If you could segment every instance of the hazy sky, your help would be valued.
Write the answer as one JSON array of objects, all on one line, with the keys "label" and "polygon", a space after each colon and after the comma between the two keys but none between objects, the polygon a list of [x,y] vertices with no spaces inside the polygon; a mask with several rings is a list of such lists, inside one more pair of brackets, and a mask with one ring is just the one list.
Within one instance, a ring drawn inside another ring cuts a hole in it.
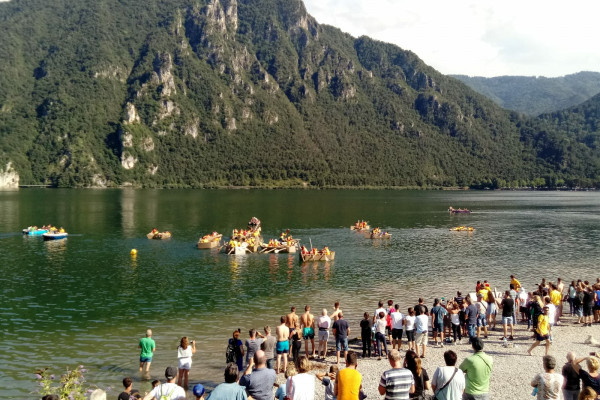
[{"label": "hazy sky", "polygon": [[428,64],[445,74],[460,74],[484,76],[515,75],[538,75],[552,77],[583,71],[600,71],[600,52],[597,40],[600,36],[600,2],[596,0],[547,1],[533,0],[428,0],[422,1],[408,0],[303,0],[308,11],[318,22],[335,26],[355,36],[366,35],[379,40],[396,44],[402,48],[413,51]]}]

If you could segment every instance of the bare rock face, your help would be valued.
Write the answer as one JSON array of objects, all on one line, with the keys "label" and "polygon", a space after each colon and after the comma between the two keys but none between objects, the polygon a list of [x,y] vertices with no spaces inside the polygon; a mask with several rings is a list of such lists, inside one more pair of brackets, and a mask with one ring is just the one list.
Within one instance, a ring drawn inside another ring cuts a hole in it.
[{"label": "bare rock face", "polygon": [[184,128],[184,135],[188,135],[195,139],[197,138],[199,133],[199,129],[198,124],[199,126],[199,120],[195,119],[188,125]]},{"label": "bare rock face", "polygon": [[151,175],[155,175],[158,170],[158,165],[152,164],[150,164],[147,169],[147,172]]},{"label": "bare rock face", "polygon": [[122,146],[125,148],[129,148],[133,147],[133,136],[132,134],[128,132],[124,132],[123,134],[122,132],[121,138]]},{"label": "bare rock face", "polygon": [[4,169],[0,168],[0,189],[15,189],[19,187],[19,182],[20,178],[18,174],[12,167],[12,162],[8,162]]},{"label": "bare rock face", "polygon": [[106,188],[107,186],[107,181],[105,177],[99,174],[95,174],[92,178],[92,187],[99,188]]},{"label": "bare rock face", "polygon": [[147,137],[143,139],[141,145],[142,149],[147,152],[153,151],[155,147],[153,140],[151,137]]},{"label": "bare rock face", "polygon": [[157,53],[153,64],[157,79],[159,84],[162,84],[161,95],[167,97],[176,94],[176,89],[174,79],[172,72],[173,65],[171,53]]},{"label": "bare rock face", "polygon": [[127,170],[129,170],[135,167],[135,165],[138,161],[138,159],[133,157],[132,155],[127,152],[123,152],[121,158],[121,163],[123,168]]},{"label": "bare rock face", "polygon": [[228,131],[232,131],[237,130],[236,121],[236,119],[232,117],[225,118],[226,128]]},{"label": "bare rock face", "polygon": [[129,124],[138,123],[140,122],[140,118],[138,114],[134,104],[133,104],[129,102],[126,105],[126,113],[125,117],[124,124]]},{"label": "bare rock face", "polygon": [[266,122],[270,125],[272,125],[278,122],[279,118],[278,114],[273,111],[269,110],[268,109],[265,113],[265,122]]}]

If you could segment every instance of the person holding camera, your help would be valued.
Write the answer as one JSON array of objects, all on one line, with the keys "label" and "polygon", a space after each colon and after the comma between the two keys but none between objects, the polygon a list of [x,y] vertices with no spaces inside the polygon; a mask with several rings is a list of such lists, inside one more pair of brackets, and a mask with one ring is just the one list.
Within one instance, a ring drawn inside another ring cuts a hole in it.
[{"label": "person holding camera", "polygon": [[195,340],[191,340],[191,347],[188,337],[182,337],[178,349],[178,380],[177,385],[183,387],[187,391],[188,387],[188,383],[189,373],[192,363],[192,356],[196,351]]}]

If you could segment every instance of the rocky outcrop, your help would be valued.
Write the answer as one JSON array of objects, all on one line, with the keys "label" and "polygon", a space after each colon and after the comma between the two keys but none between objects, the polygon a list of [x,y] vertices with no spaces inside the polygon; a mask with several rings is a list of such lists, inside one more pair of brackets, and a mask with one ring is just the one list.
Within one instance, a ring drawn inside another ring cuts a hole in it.
[{"label": "rocky outcrop", "polygon": [[4,169],[0,168],[0,189],[15,189],[19,187],[19,182],[20,178],[18,174],[12,167],[12,163],[8,162]]},{"label": "rocky outcrop", "polygon": [[127,152],[123,152],[121,158],[121,164],[124,169],[129,170],[135,167],[135,166],[138,161],[139,160],[129,153]]},{"label": "rocky outcrop", "polygon": [[134,104],[133,104],[129,102],[126,105],[126,111],[125,118],[123,122],[125,124],[129,124],[138,123],[140,122],[140,118],[138,114]]},{"label": "rocky outcrop", "polygon": [[153,79],[154,83],[161,85],[161,96],[167,97],[176,94],[176,88],[172,72],[173,66],[172,57],[170,53],[157,53],[153,63],[154,69],[154,74]]}]

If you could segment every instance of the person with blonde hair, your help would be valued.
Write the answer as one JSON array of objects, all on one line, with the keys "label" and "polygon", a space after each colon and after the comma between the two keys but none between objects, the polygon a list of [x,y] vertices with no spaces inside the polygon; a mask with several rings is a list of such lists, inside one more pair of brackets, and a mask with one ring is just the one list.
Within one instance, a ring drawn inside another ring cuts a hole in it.
[{"label": "person with blonde hair", "polygon": [[310,362],[306,356],[301,356],[298,361],[297,364],[298,375],[290,378],[286,383],[286,392],[290,400],[313,400],[315,392],[315,376],[309,373],[310,369]]},{"label": "person with blonde hair", "polygon": [[580,393],[578,397],[578,400],[595,400],[597,399],[597,395],[596,391],[595,391],[589,387],[585,387]]},{"label": "person with blonde hair", "polygon": [[296,375],[297,375],[297,371],[295,365],[292,363],[290,363],[284,373],[284,375],[286,379],[286,383],[279,385],[278,389],[276,390],[275,397],[278,400],[284,400],[284,398],[288,396],[286,391],[287,385],[287,380]]},{"label": "person with blonde hair", "polygon": [[[598,358],[594,356],[590,356],[582,358],[578,358],[573,361],[573,367],[574,371],[578,374],[582,382],[584,388],[589,387],[593,389],[596,393],[600,393],[600,375],[598,371],[600,366],[600,362]],[[584,359],[586,362],[588,371],[581,369],[579,365]]]},{"label": "person with blonde hair", "polygon": [[195,344],[195,340],[191,340],[191,347],[188,337],[185,336],[180,339],[180,344],[177,350],[178,352],[178,380],[177,385],[183,387],[186,391],[188,388],[189,373],[192,363],[192,354],[195,354],[196,350]]}]

